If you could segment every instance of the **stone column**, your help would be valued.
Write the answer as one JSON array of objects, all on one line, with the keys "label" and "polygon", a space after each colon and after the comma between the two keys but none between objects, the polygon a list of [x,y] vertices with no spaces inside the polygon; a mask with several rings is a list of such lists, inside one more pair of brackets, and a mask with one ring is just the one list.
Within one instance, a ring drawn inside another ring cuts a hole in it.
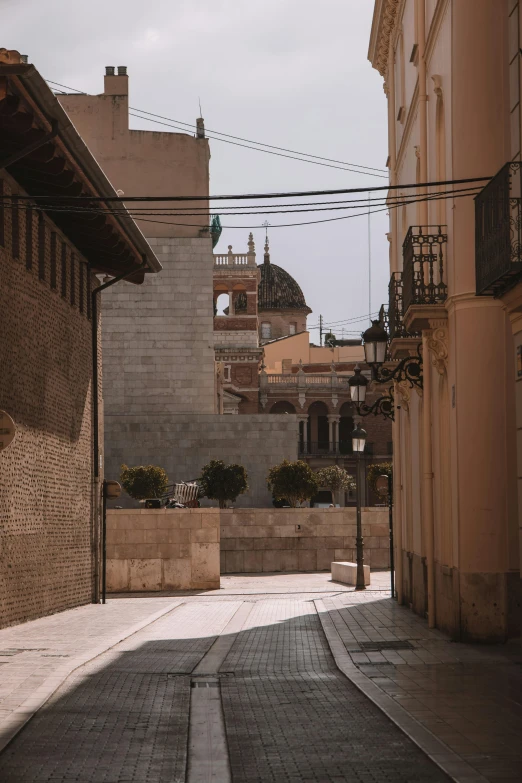
[{"label": "stone column", "polygon": [[235,310],[233,298],[233,291],[229,291],[229,316],[234,316],[235,314]]}]

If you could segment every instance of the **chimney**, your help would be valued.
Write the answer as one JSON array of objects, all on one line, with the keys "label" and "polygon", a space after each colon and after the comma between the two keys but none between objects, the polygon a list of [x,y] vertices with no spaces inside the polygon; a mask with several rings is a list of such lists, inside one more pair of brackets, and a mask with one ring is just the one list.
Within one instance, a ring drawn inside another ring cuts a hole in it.
[{"label": "chimney", "polygon": [[196,119],[196,137],[199,138],[205,138],[205,134],[204,119],[201,117]]},{"label": "chimney", "polygon": [[104,95],[123,96],[128,96],[128,83],[127,66],[117,66],[117,73],[115,73],[115,66],[106,66],[105,70],[104,85]]},{"label": "chimney", "polygon": [[28,55],[24,54],[21,54],[20,56],[20,60],[22,64],[28,64]]}]

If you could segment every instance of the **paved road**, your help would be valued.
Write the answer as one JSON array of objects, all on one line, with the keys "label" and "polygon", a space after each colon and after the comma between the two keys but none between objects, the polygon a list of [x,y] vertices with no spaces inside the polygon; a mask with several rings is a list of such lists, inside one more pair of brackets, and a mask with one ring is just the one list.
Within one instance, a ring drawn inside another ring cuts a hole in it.
[{"label": "paved road", "polygon": [[[9,783],[176,783],[202,781],[245,783],[296,781],[379,781],[446,781],[450,779],[337,669],[312,599],[295,593],[264,595],[248,590],[244,596],[183,598],[183,603],[75,672],[0,755],[0,780]],[[220,768],[201,756],[207,746],[218,759],[221,741],[229,762]],[[208,727],[196,708],[206,693],[211,693]],[[225,729],[220,735],[220,719]]]}]

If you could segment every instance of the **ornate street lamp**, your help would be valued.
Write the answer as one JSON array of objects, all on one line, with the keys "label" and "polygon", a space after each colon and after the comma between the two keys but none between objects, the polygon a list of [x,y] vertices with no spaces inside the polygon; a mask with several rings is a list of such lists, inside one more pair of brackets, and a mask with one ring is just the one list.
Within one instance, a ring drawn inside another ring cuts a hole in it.
[{"label": "ornate street lamp", "polygon": [[359,364],[354,367],[354,375],[349,378],[348,384],[350,388],[351,399],[355,404],[358,415],[362,416],[375,415],[382,415],[386,418],[394,419],[394,406],[393,389],[391,386],[387,394],[380,397],[370,406],[365,402],[367,386],[369,382],[367,378],[363,376]]},{"label": "ornate street lamp", "polygon": [[384,366],[386,356],[387,344],[389,336],[378,320],[374,320],[371,327],[364,332],[362,336],[365,353],[366,361],[371,367],[373,380],[382,384],[392,381],[407,381],[413,386],[423,387],[421,346],[419,345],[417,357],[407,356],[391,367]]},{"label": "ornate street lamp", "polygon": [[361,480],[360,455],[364,451],[367,433],[361,426],[357,423],[352,433],[352,442],[353,450],[356,455],[356,488],[357,510],[356,549],[356,561],[357,565],[356,584],[355,590],[365,590],[364,565],[364,555],[362,531],[361,506]]}]

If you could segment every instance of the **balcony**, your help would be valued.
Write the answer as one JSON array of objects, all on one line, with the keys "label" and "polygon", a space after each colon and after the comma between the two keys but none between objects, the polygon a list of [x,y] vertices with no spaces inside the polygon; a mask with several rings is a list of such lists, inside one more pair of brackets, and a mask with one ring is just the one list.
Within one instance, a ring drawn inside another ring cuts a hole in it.
[{"label": "balcony", "polygon": [[516,284],[522,277],[522,223],[521,200],[521,162],[511,162],[504,166],[475,199],[475,249],[476,291],[477,295],[500,296]]},{"label": "balcony", "polygon": [[447,285],[445,281],[445,263],[444,252],[447,241],[447,234],[444,230],[446,226],[410,226],[403,244],[402,301],[403,326],[410,335],[429,327],[429,319],[444,317],[446,313],[444,306],[447,296]]},{"label": "balcony", "polygon": [[[353,454],[352,440],[347,441],[341,441],[337,443],[329,443],[326,441],[299,443],[299,458],[314,457],[338,457],[349,456]],[[364,454],[367,456],[373,456],[374,452],[374,443],[367,443]]]},{"label": "balcony", "polygon": [[389,330],[390,340],[407,336],[403,319],[403,279],[402,272],[394,272],[390,278],[389,287],[389,303],[388,310]]},{"label": "balcony", "polygon": [[311,374],[303,373],[261,373],[260,380],[260,386],[273,390],[277,388],[302,388],[311,387],[317,390],[340,390],[349,391],[349,379],[352,375],[339,375],[334,372],[326,374]]}]

